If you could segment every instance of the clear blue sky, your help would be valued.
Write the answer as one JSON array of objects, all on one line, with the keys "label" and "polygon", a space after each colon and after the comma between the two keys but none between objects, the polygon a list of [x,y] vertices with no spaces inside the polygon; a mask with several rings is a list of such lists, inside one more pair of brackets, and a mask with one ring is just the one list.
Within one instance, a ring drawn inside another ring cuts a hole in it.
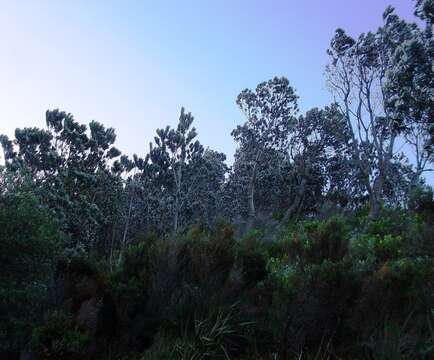
[{"label": "clear blue sky", "polygon": [[44,126],[45,109],[57,108],[73,113],[76,119],[86,123],[94,119],[116,129],[118,136],[117,146],[127,154],[145,154],[156,128],[176,124],[181,105],[193,113],[201,142],[211,148],[225,152],[231,160],[235,147],[229,132],[244,119],[235,104],[236,95],[244,88],[251,87],[276,75],[288,77],[300,97],[301,110],[327,105],[332,100],[326,89],[323,73],[327,59],[326,50],[336,27],[342,27],[355,36],[364,31],[373,30],[380,25],[382,12],[388,4],[392,4],[403,18],[412,19],[413,0],[275,0],[121,1],[88,1],[0,0],[0,133],[11,135],[16,127],[33,126]]}]

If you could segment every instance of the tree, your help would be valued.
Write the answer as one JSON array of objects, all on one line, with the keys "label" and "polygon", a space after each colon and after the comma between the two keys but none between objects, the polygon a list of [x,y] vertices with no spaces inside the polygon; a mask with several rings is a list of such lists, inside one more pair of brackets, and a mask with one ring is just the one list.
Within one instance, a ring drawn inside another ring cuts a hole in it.
[{"label": "tree", "polygon": [[321,110],[316,108],[309,110],[304,116],[300,116],[294,124],[289,141],[289,154],[291,165],[288,184],[289,188],[289,202],[286,206],[282,221],[284,225],[294,214],[302,212],[315,212],[325,199],[333,200],[336,204],[346,206],[354,195],[355,179],[349,163],[349,131],[346,123],[336,104],[332,105]]},{"label": "tree", "polygon": [[422,19],[426,21],[428,27],[433,26],[434,24],[434,1],[432,0],[416,0],[415,9],[415,15]]},{"label": "tree", "polygon": [[164,129],[158,129],[155,139],[156,147],[151,147],[149,160],[158,167],[159,177],[162,182],[158,185],[167,190],[170,195],[170,203],[172,216],[173,232],[177,233],[180,223],[181,210],[186,204],[188,192],[192,191],[191,186],[187,186],[185,175],[187,168],[191,166],[202,157],[204,151],[202,146],[197,140],[193,141],[197,135],[195,128],[191,128],[194,117],[182,108],[180,113],[179,122],[176,129],[172,129],[168,126]]},{"label": "tree", "polygon": [[[256,221],[259,216],[266,219],[272,216],[277,216],[283,210],[287,203],[289,198],[288,190],[290,187],[288,181],[292,170],[289,157],[286,152],[273,149],[265,149],[257,163],[254,187],[255,211]],[[223,195],[224,199],[224,205],[223,212],[225,216],[238,222],[242,222],[247,218],[249,222],[247,224],[248,228],[253,224],[249,218],[249,192],[246,191],[249,187],[252,169],[250,159],[250,154],[237,148],[234,158],[234,162],[224,187]]]},{"label": "tree", "polygon": [[52,295],[53,285],[53,269],[54,265],[63,245],[63,235],[51,211],[40,203],[29,177],[13,173],[2,172],[0,190],[0,355],[5,358],[12,358],[12,351],[19,352],[26,343],[34,325],[41,320],[44,312],[54,301]]},{"label": "tree", "polygon": [[[434,60],[434,39],[432,30],[434,13],[434,6],[432,1],[417,0],[415,14],[427,22],[424,30],[414,25],[408,25],[409,29],[407,38],[397,46],[393,54],[385,85],[386,90],[390,95],[386,104],[389,110],[397,120],[401,122],[404,128],[404,137],[414,152],[415,160],[415,167],[411,182],[412,187],[416,186],[420,181],[422,173],[433,170],[427,168],[428,162],[434,160],[433,143],[430,138],[430,133],[434,127],[434,79],[432,67]],[[398,17],[391,12],[387,17],[395,19]]]},{"label": "tree", "polygon": [[226,155],[222,153],[207,148],[202,155],[188,170],[186,180],[189,184],[190,193],[188,194],[189,200],[187,203],[190,207],[186,210],[188,213],[186,218],[190,219],[189,223],[200,222],[209,228],[213,226],[221,215],[219,213],[222,209],[222,193],[226,175],[228,171],[228,167],[225,163]]},{"label": "tree", "polygon": [[359,173],[360,178],[369,196],[371,217],[377,217],[384,197],[384,188],[396,160],[396,147],[397,139],[404,129],[403,121],[392,112],[389,104],[400,91],[400,87],[393,89],[386,84],[390,75],[389,70],[393,63],[394,55],[401,44],[411,40],[413,33],[418,30],[416,24],[409,24],[397,17],[393,12],[393,8],[388,7],[383,15],[384,25],[374,33],[363,34],[356,40],[347,35],[344,30],[338,28],[328,51],[330,61],[326,69],[328,83],[345,118],[350,131],[353,162]]},{"label": "tree", "polygon": [[10,171],[19,172],[24,170],[29,172],[33,181],[38,187],[38,194],[46,205],[55,210],[58,217],[64,221],[66,231],[70,238],[70,246],[82,245],[88,249],[94,249],[100,240],[104,240],[106,234],[111,231],[107,231],[103,228],[110,225],[116,215],[117,207],[117,195],[122,187],[120,175],[122,168],[118,166],[111,169],[111,163],[120,155],[120,151],[113,146],[116,136],[113,128],[106,128],[100,123],[93,121],[89,124],[89,135],[87,126],[79,124],[72,115],[58,110],[46,112],[46,119],[47,129],[30,128],[16,129],[14,140],[9,140],[5,135],[0,138],[4,151],[6,166]]},{"label": "tree", "polygon": [[259,84],[254,91],[247,89],[243,90],[237,97],[237,104],[247,118],[246,122],[232,131],[232,135],[239,146],[239,150],[248,174],[247,194],[248,210],[248,223],[249,227],[253,224],[256,215],[255,204],[255,189],[259,165],[265,152],[271,149],[282,151],[287,147],[288,135],[294,120],[294,115],[297,111],[297,97],[294,90],[290,85],[288,80],[283,77],[280,78],[276,77],[272,79]]}]

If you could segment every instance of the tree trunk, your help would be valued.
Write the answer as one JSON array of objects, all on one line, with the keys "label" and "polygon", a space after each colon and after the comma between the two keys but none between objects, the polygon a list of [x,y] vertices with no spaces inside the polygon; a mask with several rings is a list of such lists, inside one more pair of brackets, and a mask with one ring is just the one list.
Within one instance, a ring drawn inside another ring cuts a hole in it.
[{"label": "tree trunk", "polygon": [[173,230],[174,234],[176,234],[178,229],[179,210],[179,203],[178,196],[176,196],[175,203],[175,208],[174,219]]},{"label": "tree trunk", "polygon": [[249,182],[248,191],[248,216],[247,229],[251,229],[253,227],[255,220],[256,215],[254,199],[254,191],[256,175],[256,163],[254,166],[252,175]]},{"label": "tree trunk", "polygon": [[111,271],[113,268],[113,254],[115,238],[115,234],[116,222],[115,222],[112,227],[112,233],[110,247],[109,263],[110,269]]},{"label": "tree trunk", "polygon": [[118,263],[120,263],[121,262],[123,253],[125,249],[127,236],[129,228],[131,213],[132,211],[133,197],[131,196],[128,210],[127,217],[124,229],[121,247],[119,256]]},{"label": "tree trunk", "polygon": [[374,183],[371,190],[369,201],[370,208],[369,213],[369,215],[368,215],[370,219],[374,220],[378,219],[381,210],[382,200],[383,181],[383,177],[384,176],[380,175],[374,180]]},{"label": "tree trunk", "polygon": [[282,227],[283,226],[286,225],[290,219],[293,215],[299,208],[301,204],[306,183],[306,179],[304,177],[301,181],[300,185],[297,190],[295,199],[294,200],[291,206],[286,210],[280,223]]},{"label": "tree trunk", "polygon": [[179,166],[175,171],[174,169],[174,175],[176,187],[175,204],[173,230],[175,236],[178,230],[180,206],[180,200],[182,184],[182,172],[183,162],[182,160]]},{"label": "tree trunk", "polygon": [[381,207],[381,202],[375,196],[371,196],[370,203],[370,208],[368,217],[372,220],[375,220],[379,218]]}]

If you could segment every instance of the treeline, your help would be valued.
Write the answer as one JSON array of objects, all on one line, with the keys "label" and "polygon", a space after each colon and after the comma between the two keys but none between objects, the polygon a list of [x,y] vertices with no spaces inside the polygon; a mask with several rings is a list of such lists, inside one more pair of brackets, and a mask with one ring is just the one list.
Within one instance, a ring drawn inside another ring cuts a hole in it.
[{"label": "treeline", "polygon": [[181,109],[178,126],[158,129],[146,155],[129,157],[115,147],[115,130],[94,121],[87,126],[76,121],[71,114],[55,109],[46,113],[46,128],[16,129],[14,139],[0,135],[5,161],[0,177],[0,353],[13,359],[25,350],[28,356],[44,359],[108,358],[183,359],[399,358],[429,358],[433,353],[433,274],[434,203],[432,189],[425,184],[423,175],[434,163],[434,39],[433,34],[434,2],[418,0],[414,10],[423,26],[400,19],[389,6],[383,14],[383,26],[354,39],[338,28],[328,50],[327,83],[336,101],[323,109],[314,108],[301,116],[298,112],[298,96],[286,78],[279,76],[242,91],[235,100],[246,120],[230,133],[238,145],[232,166],[226,165],[226,155],[200,144],[191,113]]}]

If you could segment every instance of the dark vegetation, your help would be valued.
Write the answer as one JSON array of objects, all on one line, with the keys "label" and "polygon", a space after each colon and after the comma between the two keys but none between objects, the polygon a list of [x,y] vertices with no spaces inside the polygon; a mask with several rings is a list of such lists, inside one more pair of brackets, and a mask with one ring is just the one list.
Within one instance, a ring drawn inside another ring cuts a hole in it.
[{"label": "dark vegetation", "polygon": [[415,10],[421,26],[403,21],[389,7],[384,14],[384,26],[355,40],[339,28],[328,50],[327,82],[337,101],[324,109],[313,109],[300,117],[297,113],[297,95],[286,78],[275,78],[241,92],[236,101],[247,121],[231,132],[238,146],[232,168],[225,165],[225,155],[204,147],[197,141],[192,115],[182,110],[177,128],[159,129],[146,157],[127,157],[114,147],[115,131],[96,122],[81,126],[70,114],[56,110],[46,112],[47,128],[16,129],[14,140],[0,136],[5,162],[0,174],[0,359],[8,359],[330,359],[432,359],[434,355],[434,192],[421,175],[433,164],[433,40],[434,2],[417,0]]}]

